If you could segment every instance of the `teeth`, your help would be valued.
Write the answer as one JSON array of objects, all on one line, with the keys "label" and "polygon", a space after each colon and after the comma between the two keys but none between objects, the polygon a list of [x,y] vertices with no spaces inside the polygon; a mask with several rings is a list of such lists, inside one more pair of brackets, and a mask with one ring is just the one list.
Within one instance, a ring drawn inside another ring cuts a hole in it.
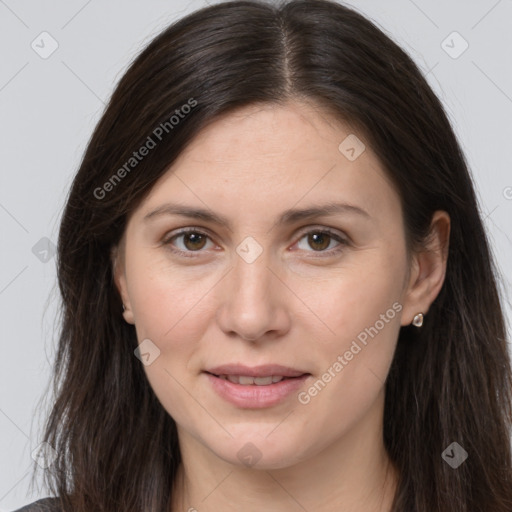
[{"label": "teeth", "polygon": [[268,385],[273,383],[272,375],[267,377],[262,377],[254,378],[254,383],[257,385]]},{"label": "teeth", "polygon": [[248,376],[238,376],[238,383],[242,385],[251,385],[255,384],[255,378]]},{"label": "teeth", "polygon": [[242,385],[257,385],[261,386],[268,385],[279,382],[286,378],[282,376],[276,376],[256,377],[236,375],[221,375],[218,377],[231,382]]}]

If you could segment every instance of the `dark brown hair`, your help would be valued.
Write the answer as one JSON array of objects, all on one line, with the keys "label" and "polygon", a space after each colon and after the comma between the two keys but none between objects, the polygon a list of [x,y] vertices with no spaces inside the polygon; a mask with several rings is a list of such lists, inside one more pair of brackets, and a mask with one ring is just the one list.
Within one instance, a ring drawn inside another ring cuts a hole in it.
[{"label": "dark brown hair", "polygon": [[[424,246],[434,210],[445,210],[451,217],[450,250],[445,281],[420,330],[402,326],[386,387],[384,422],[384,446],[401,474],[392,512],[508,512],[512,511],[511,422],[511,371],[497,277],[465,158],[441,104],[410,57],[370,21],[353,10],[328,0],[294,0],[275,4],[258,1],[225,2],[196,11],[168,27],[139,54],[120,81],[91,138],[67,199],[58,241],[58,280],[62,301],[62,322],[53,378],[55,401],[45,427],[44,440],[56,449],[59,455],[44,475],[49,491],[60,496],[65,512],[167,511],[171,502],[172,484],[181,460],[174,421],[159,402],[149,384],[140,361],[133,355],[138,343],[134,327],[123,321],[121,300],[114,284],[110,252],[123,235],[126,219],[201,129],[221,116],[257,102],[281,105],[293,100],[309,102],[356,127],[375,152],[401,196],[407,246],[413,250]],[[455,440],[470,456],[455,470],[440,455]],[[134,152],[148,141],[148,136],[157,142],[144,158],[127,166]]]}]

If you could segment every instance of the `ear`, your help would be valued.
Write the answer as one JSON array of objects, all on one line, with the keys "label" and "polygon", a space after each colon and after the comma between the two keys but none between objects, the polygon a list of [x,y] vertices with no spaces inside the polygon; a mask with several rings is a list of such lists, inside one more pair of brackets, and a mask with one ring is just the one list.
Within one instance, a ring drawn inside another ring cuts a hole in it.
[{"label": "ear", "polygon": [[434,213],[426,246],[423,250],[414,254],[411,266],[410,276],[406,285],[401,325],[411,324],[415,315],[419,313],[425,315],[440,291],[444,282],[448,257],[450,230],[450,218],[447,212],[439,210]]},{"label": "ear", "polygon": [[111,258],[114,282],[119,293],[125,309],[122,312],[125,321],[130,324],[135,324],[134,317],[128,293],[125,270],[124,245],[124,236],[119,244],[111,249]]}]

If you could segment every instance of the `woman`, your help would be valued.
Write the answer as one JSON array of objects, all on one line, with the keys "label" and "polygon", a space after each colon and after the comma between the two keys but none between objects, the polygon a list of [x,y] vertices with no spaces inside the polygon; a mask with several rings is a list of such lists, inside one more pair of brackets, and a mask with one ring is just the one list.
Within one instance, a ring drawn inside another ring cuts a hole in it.
[{"label": "woman", "polygon": [[59,392],[43,438],[58,454],[44,476],[55,498],[30,505],[65,511],[271,511],[503,512],[512,510],[511,423],[511,368],[494,267],[464,156],[440,103],[411,59],[373,24],[354,11],[328,0],[293,0],[277,6],[248,0],[218,4],[188,15],[156,37],[127,70],[95,130],[73,184],[63,216],[59,238],[58,275],[63,302],[63,325],[54,373]]}]

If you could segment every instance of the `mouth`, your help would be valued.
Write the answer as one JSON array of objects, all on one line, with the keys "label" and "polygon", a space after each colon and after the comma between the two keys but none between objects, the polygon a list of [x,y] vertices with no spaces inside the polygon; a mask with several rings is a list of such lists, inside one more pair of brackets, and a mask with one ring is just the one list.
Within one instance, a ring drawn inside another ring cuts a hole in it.
[{"label": "mouth", "polygon": [[305,376],[311,375],[312,374],[306,373],[297,376],[289,377],[281,375],[271,375],[258,377],[254,377],[246,375],[218,374],[216,374],[209,372],[204,372],[220,379],[226,380],[232,383],[241,385],[246,386],[267,386],[278,383],[284,380],[289,380],[298,379]]},{"label": "mouth", "polygon": [[235,365],[227,365],[203,371],[212,390],[224,400],[241,409],[257,409],[268,408],[286,402],[292,395],[300,390],[312,374],[308,372],[301,371],[277,365],[269,365],[252,368]]}]

